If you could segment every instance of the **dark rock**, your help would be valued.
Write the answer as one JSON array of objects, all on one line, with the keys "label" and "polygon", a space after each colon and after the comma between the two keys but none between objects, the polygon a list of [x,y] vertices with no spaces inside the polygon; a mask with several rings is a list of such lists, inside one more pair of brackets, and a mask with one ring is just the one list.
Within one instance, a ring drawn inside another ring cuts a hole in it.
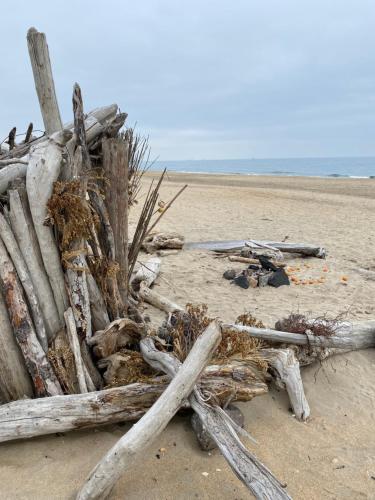
[{"label": "dark rock", "polygon": [[[200,448],[205,451],[209,451],[217,447],[216,443],[214,441],[210,436],[203,426],[197,414],[194,413],[191,419],[191,423],[194,431],[197,437]],[[234,405],[230,405],[224,410],[232,419],[237,425],[243,428],[244,426],[244,417],[240,409]]]},{"label": "dark rock", "polygon": [[269,270],[272,271],[277,271],[278,269],[266,256],[260,255],[259,254],[258,258],[263,269]]},{"label": "dark rock", "polygon": [[268,282],[269,285],[275,287],[279,287],[285,285],[290,285],[290,282],[288,277],[283,268],[279,268],[278,270],[273,273]]},{"label": "dark rock", "polygon": [[242,274],[238,276],[233,280],[234,283],[242,288],[247,289],[249,288],[249,280],[247,276],[243,274]]},{"label": "dark rock", "polygon": [[250,264],[248,267],[248,269],[252,270],[256,270],[256,271],[261,269],[261,266],[254,264]]},{"label": "dark rock", "polygon": [[223,277],[228,280],[230,280],[234,279],[236,275],[236,271],[233,269],[229,269],[224,272]]}]

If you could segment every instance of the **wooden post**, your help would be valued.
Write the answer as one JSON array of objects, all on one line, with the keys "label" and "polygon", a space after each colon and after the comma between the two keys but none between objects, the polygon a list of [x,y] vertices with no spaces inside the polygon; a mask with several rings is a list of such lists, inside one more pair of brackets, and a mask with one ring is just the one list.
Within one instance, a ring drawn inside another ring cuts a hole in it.
[{"label": "wooden post", "polygon": [[128,287],[128,144],[121,139],[117,138],[103,140],[102,144],[103,156],[103,169],[108,182],[104,185],[105,191],[105,202],[108,209],[110,223],[114,234],[115,246],[115,258],[120,267],[118,275],[118,287],[124,305],[126,310]]},{"label": "wooden post", "polygon": [[34,28],[29,28],[27,35],[27,40],[30,58],[33,72],[34,80],[39,102],[44,124],[47,136],[63,128],[56,96],[54,83],[48,47],[45,34],[39,32]]}]

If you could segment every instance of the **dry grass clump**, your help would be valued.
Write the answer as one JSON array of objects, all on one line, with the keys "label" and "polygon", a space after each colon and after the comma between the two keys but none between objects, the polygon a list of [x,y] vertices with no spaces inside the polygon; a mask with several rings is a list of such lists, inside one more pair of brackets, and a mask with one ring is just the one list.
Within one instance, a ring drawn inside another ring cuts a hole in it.
[{"label": "dry grass clump", "polygon": [[139,352],[126,349],[122,349],[118,352],[121,354],[121,360],[117,368],[116,373],[117,375],[112,377],[109,383],[106,387],[117,387],[137,382],[142,383],[154,382],[155,372],[144,360],[142,356]]},{"label": "dry grass clump", "polygon": [[335,335],[340,325],[340,321],[338,317],[333,319],[329,319],[325,316],[318,317],[313,319],[310,319],[305,315],[297,313],[292,313],[287,317],[279,321],[275,324],[275,328],[280,331],[293,333],[304,334],[308,331],[315,336],[329,337]]},{"label": "dry grass clump", "polygon": [[72,386],[71,381],[71,374],[76,372],[75,371],[74,357],[70,347],[59,346],[54,348],[50,348],[47,355],[48,359],[51,364],[63,390],[64,394],[71,394],[75,392],[75,387]]},{"label": "dry grass clump", "polygon": [[[205,330],[212,320],[207,314],[207,304],[197,305],[187,304],[186,312],[173,314],[171,331],[168,333],[172,336],[174,354],[182,361],[184,361],[198,336]],[[267,363],[257,354],[262,344],[260,340],[253,338],[245,333],[240,333],[228,330],[223,330],[222,335],[222,339],[213,356],[212,363],[223,363],[235,357],[253,361],[261,369],[267,369]],[[263,324],[250,315],[241,315],[242,321],[253,326]]]},{"label": "dry grass clump", "polygon": [[53,194],[47,203],[47,207],[49,215],[48,222],[56,226],[61,236],[61,250],[68,250],[70,243],[76,239],[90,239],[92,228],[99,226],[99,219],[97,215],[83,199],[80,192],[81,188],[80,180],[75,180],[64,182],[58,181],[54,183]]}]

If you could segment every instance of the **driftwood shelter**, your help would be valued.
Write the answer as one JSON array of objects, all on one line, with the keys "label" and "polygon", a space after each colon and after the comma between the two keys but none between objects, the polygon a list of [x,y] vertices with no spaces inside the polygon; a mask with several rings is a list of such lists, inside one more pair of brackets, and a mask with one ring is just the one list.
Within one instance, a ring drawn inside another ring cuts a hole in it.
[{"label": "driftwood shelter", "polygon": [[[46,36],[32,27],[26,36],[45,132],[41,137],[34,137],[31,123],[21,143],[16,141],[16,128],[12,128],[0,151],[0,193],[2,205],[0,220],[0,442],[126,421],[138,421],[100,461],[77,493],[79,499],[105,498],[120,475],[124,473],[181,408],[191,408],[196,415],[194,428],[220,450],[238,477],[257,498],[280,499],[290,498],[285,488],[240,440],[240,435],[249,436],[231,417],[228,405],[236,401],[247,401],[266,392],[271,380],[286,389],[296,418],[308,420],[310,410],[303,388],[299,367],[341,352],[375,346],[375,321],[354,324],[292,317],[282,320],[272,329],[268,329],[250,315],[243,315],[230,325],[210,317],[205,306],[177,305],[151,288],[159,273],[164,252],[205,248],[209,251],[236,251],[247,242],[185,244],[180,236],[151,233],[162,216],[185,187],[166,205],[159,201],[158,193],[164,174],[148,191],[135,233],[129,242],[128,213],[138,194],[148,145],[130,129],[122,130],[127,116],[114,103],[85,113],[80,86],[75,84],[73,90],[73,121],[63,125],[55,92]],[[282,252],[299,252],[314,258],[324,258],[325,250],[315,245],[256,242],[256,246],[277,252],[277,258],[282,259]],[[155,329],[142,313],[141,302],[146,302],[167,313],[164,324]],[[137,263],[141,246],[150,252],[160,253],[144,263]]]}]

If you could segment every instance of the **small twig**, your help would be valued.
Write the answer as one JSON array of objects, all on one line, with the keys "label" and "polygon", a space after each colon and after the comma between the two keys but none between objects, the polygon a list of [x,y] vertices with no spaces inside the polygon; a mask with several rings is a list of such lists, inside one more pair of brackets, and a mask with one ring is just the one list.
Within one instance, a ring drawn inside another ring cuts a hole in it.
[{"label": "small twig", "polygon": [[188,186],[187,184],[181,188],[177,193],[167,204],[164,208],[162,212],[149,229],[146,234],[146,236],[150,234],[153,229],[158,223],[167,210],[170,208],[173,203]]}]

